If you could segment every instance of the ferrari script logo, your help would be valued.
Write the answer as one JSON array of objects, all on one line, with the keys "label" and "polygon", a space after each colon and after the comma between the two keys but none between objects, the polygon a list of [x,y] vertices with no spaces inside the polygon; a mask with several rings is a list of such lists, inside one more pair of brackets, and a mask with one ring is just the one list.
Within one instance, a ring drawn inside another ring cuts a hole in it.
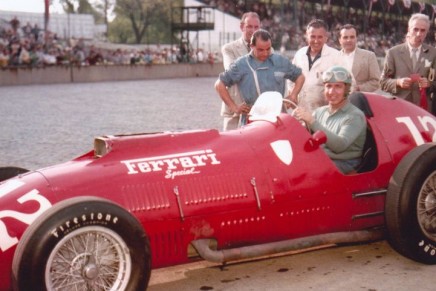
[{"label": "ferrari script logo", "polygon": [[133,174],[154,172],[158,172],[162,171],[166,174],[164,178],[170,179],[174,179],[176,176],[197,174],[201,172],[196,169],[207,165],[216,165],[221,163],[216,157],[216,155],[211,149],[205,150],[197,151],[161,156],[122,161],[121,162],[128,168],[128,174]]}]

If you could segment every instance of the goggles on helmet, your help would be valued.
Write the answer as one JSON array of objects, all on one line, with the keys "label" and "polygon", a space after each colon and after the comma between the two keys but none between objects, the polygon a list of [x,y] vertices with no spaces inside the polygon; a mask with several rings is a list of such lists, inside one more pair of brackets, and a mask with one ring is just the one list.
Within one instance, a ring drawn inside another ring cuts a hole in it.
[{"label": "goggles on helmet", "polygon": [[344,71],[338,71],[328,70],[330,71],[325,71],[322,75],[322,80],[324,83],[331,82],[338,82],[351,83],[351,78],[348,72]]}]

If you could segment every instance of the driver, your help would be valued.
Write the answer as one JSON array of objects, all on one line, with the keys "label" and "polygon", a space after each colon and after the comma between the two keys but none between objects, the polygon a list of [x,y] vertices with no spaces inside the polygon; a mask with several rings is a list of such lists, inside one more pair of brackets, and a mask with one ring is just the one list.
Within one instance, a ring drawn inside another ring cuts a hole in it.
[{"label": "driver", "polygon": [[294,112],[295,117],[307,123],[311,130],[315,131],[318,130],[323,131],[327,137],[327,142],[323,146],[324,150],[337,166],[341,172],[345,174],[352,173],[360,163],[366,136],[366,120],[363,112],[352,104],[348,99],[352,82],[352,76],[345,68],[337,66],[333,66],[323,73],[322,78],[324,85],[324,97],[329,104],[318,108],[312,113],[301,107],[297,107]]}]

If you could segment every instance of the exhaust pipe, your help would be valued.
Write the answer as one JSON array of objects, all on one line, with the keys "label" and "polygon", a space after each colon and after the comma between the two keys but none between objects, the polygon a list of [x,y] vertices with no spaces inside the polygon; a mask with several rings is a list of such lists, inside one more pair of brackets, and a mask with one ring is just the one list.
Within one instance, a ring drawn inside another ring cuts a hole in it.
[{"label": "exhaust pipe", "polygon": [[214,250],[210,248],[210,243],[213,239],[202,239],[191,241],[194,247],[202,258],[208,261],[218,263],[224,263],[237,260],[241,260],[264,256],[295,250],[304,249],[317,246],[333,244],[340,244],[364,242],[374,241],[382,239],[384,235],[384,233],[380,228],[379,230],[368,230],[349,232],[345,232],[331,233],[312,236],[269,243],[243,247],[230,249]]}]

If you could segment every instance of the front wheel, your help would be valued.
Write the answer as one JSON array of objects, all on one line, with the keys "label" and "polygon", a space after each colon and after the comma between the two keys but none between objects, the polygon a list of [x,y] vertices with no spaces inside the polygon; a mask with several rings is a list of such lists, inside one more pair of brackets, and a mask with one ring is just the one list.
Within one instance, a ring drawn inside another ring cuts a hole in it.
[{"label": "front wheel", "polygon": [[145,290],[149,280],[151,269],[150,249],[149,242],[138,220],[121,207],[107,200],[93,197],[78,197],[58,203],[46,212],[26,230],[16,250],[12,266],[14,290]]},{"label": "front wheel", "polygon": [[405,156],[396,169],[390,181],[387,193],[385,215],[389,243],[399,253],[409,258],[422,263],[431,264],[436,264],[436,144],[424,144],[414,149]]}]

